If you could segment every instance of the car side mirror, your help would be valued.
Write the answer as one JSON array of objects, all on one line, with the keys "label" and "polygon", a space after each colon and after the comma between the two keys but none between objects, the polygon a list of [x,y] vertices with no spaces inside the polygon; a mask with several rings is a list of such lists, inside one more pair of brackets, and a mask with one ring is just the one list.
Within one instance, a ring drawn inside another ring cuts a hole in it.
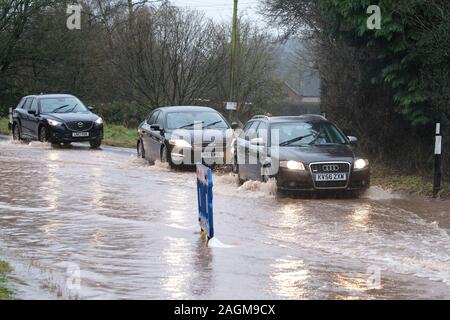
[{"label": "car side mirror", "polygon": [[263,138],[254,138],[250,140],[250,144],[252,145],[259,146],[265,146],[265,142]]},{"label": "car side mirror", "polygon": [[150,129],[153,131],[157,131],[162,132],[163,130],[159,124],[152,124],[151,126],[150,124]]},{"label": "car side mirror", "polygon": [[93,111],[94,110],[94,106],[87,106],[88,110]]},{"label": "car side mirror", "polygon": [[232,122],[231,124],[231,128],[234,130],[238,129],[239,128],[239,124],[236,122]]},{"label": "car side mirror", "polygon": [[28,113],[32,115],[36,115],[37,114],[36,110],[28,110]]},{"label": "car side mirror", "polygon": [[348,139],[351,145],[356,145],[358,143],[358,139],[356,137],[352,136],[348,136]]}]

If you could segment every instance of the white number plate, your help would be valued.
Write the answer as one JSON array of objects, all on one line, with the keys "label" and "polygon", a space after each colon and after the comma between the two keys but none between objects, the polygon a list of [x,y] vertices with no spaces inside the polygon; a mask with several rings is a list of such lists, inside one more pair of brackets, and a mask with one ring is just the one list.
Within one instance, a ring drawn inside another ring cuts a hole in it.
[{"label": "white number plate", "polygon": [[317,182],[318,181],[346,181],[347,179],[347,174],[345,173],[327,173],[325,174],[316,174],[315,178]]},{"label": "white number plate", "polygon": [[74,137],[89,137],[89,132],[75,132],[71,135]]},{"label": "white number plate", "polygon": [[224,152],[202,152],[201,157],[204,158],[208,159],[223,158],[224,156]]}]

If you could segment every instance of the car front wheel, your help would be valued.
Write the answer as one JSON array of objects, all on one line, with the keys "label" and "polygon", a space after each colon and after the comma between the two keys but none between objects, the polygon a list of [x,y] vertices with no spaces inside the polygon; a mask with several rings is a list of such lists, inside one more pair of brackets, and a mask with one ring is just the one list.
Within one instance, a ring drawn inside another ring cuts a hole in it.
[{"label": "car front wheel", "polygon": [[142,141],[139,141],[138,143],[137,152],[138,158],[140,158],[145,159],[145,151]]},{"label": "car front wheel", "polygon": [[245,179],[242,179],[240,173],[238,172],[237,176],[237,180],[238,186],[242,186],[245,182]]},{"label": "car front wheel", "polygon": [[48,142],[48,132],[46,127],[41,127],[39,131],[39,133],[38,137],[39,141],[44,143],[47,142]]},{"label": "car front wheel", "polygon": [[169,154],[168,148],[165,146],[163,146],[161,152],[161,163],[168,163],[171,169],[177,168],[176,167],[174,163],[173,163],[170,155]]},{"label": "car front wheel", "polygon": [[20,129],[18,124],[16,124],[15,126],[14,124],[13,131],[13,140],[16,141],[20,141],[21,139],[20,133]]},{"label": "car front wheel", "polygon": [[162,147],[161,154],[161,161],[162,163],[166,163],[169,162],[169,158],[167,149],[164,145],[164,147]]},{"label": "car front wheel", "polygon": [[101,145],[102,141],[101,139],[98,139],[90,141],[90,145],[92,149],[98,149]]}]

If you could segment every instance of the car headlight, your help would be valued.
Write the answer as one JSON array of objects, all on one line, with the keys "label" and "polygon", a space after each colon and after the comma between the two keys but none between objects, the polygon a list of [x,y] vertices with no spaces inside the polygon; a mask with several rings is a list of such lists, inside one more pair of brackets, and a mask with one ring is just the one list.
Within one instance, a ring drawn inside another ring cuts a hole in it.
[{"label": "car headlight", "polygon": [[366,168],[368,165],[369,167],[369,160],[365,159],[357,159],[354,164],[354,168],[360,170]]},{"label": "car headlight", "polygon": [[170,144],[177,147],[186,148],[190,148],[192,147],[190,143],[182,139],[172,139],[174,140],[170,140],[169,143]]},{"label": "car headlight", "polygon": [[303,163],[302,162],[292,161],[282,161],[281,160],[280,165],[282,168],[286,168],[290,170],[304,171],[305,169],[305,167]]},{"label": "car headlight", "polygon": [[54,126],[58,126],[62,125],[62,122],[56,121],[57,120],[48,119],[47,121],[49,125]]},{"label": "car headlight", "polygon": [[103,124],[103,119],[100,117],[94,122],[99,125],[102,124]]}]

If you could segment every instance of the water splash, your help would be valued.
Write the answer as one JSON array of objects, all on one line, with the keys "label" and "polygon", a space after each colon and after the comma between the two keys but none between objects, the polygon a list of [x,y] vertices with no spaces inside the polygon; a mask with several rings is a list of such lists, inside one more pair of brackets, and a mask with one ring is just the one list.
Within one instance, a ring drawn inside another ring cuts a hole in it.
[{"label": "water splash", "polygon": [[135,168],[144,168],[152,170],[170,171],[170,167],[168,163],[161,163],[160,161],[156,161],[153,166],[150,164],[148,160],[138,157],[135,156],[137,155],[130,155],[127,160],[125,167],[130,168],[128,167]]},{"label": "water splash", "polygon": [[229,174],[219,174],[214,176],[214,191],[221,195],[226,195],[240,197],[262,198],[273,197],[277,194],[277,189],[276,180],[272,179],[265,183],[257,181],[249,181],[245,182],[242,186],[239,186],[238,179],[237,175],[231,173]]},{"label": "water splash", "polygon": [[228,249],[236,247],[232,245],[227,245],[222,243],[221,241],[214,237],[208,241],[208,247],[213,248]]},{"label": "water splash", "polygon": [[400,194],[394,193],[390,191],[382,189],[383,188],[375,186],[370,188],[369,188],[363,196],[363,198],[367,198],[368,199],[378,201],[396,199],[401,199],[402,197]]},{"label": "water splash", "polygon": [[238,191],[250,192],[258,197],[271,196],[276,196],[277,192],[277,181],[274,179],[270,179],[268,182],[250,181],[245,182],[241,187],[239,187]]}]

